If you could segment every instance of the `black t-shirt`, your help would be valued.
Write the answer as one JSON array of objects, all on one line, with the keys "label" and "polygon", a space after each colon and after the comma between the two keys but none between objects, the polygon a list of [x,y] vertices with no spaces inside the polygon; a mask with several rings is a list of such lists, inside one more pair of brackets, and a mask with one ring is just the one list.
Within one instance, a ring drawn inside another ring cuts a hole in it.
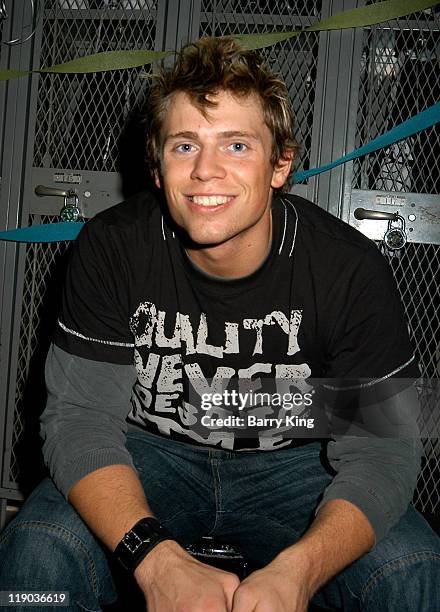
[{"label": "black t-shirt", "polygon": [[[391,377],[409,378],[418,376],[399,298],[389,268],[372,241],[307,200],[294,196],[276,196],[273,202],[273,233],[270,253],[259,269],[246,278],[226,280],[209,277],[191,263],[159,204],[150,193],[143,193],[100,214],[87,224],[76,241],[69,267],[55,343],[67,352],[92,360],[123,364],[135,363],[138,375],[128,420],[152,432],[178,440],[238,450],[249,449],[269,450],[305,442],[317,432],[299,429],[292,421],[279,423],[275,420],[281,415],[309,416],[311,406],[304,401],[288,408],[273,401],[296,393],[314,399],[315,379],[326,379],[337,386],[346,381],[368,381],[368,385]],[[224,401],[210,401],[218,393]],[[225,388],[230,392],[225,406]],[[229,416],[244,420],[224,420]]]}]

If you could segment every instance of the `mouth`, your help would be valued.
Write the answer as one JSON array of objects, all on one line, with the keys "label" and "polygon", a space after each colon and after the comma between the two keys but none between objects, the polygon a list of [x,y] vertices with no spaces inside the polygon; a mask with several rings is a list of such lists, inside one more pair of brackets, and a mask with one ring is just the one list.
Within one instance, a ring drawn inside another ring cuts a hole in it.
[{"label": "mouth", "polygon": [[208,207],[215,207],[227,204],[233,200],[235,196],[219,195],[199,195],[187,196],[190,202],[199,206]]}]

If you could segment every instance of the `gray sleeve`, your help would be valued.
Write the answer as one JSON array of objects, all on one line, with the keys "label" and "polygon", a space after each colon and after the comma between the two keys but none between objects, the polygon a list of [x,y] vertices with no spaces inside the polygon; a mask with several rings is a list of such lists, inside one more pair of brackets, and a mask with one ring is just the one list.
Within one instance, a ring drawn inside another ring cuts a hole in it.
[{"label": "gray sleeve", "polygon": [[45,462],[56,485],[66,498],[70,489],[76,482],[89,473],[99,468],[114,464],[124,464],[133,466],[132,459],[125,446],[125,436],[127,429],[126,417],[130,409],[130,400],[131,390],[137,376],[134,365],[122,365],[89,360],[68,353],[52,344],[46,362],[46,380],[48,395],[47,405],[41,417],[41,435],[44,441],[43,452]]},{"label": "gray sleeve", "polygon": [[344,499],[354,504],[366,515],[374,530],[376,538],[376,544],[383,539],[391,528],[406,511],[412,498],[417,481],[423,448],[421,443],[417,424],[418,402],[416,389],[410,387],[389,399],[386,406],[381,406],[382,414],[386,415],[386,427],[388,436],[392,425],[396,436],[392,437],[350,435],[349,431],[329,442],[327,448],[327,457],[331,466],[336,472],[334,479],[326,489],[316,512],[328,501],[334,499]]}]

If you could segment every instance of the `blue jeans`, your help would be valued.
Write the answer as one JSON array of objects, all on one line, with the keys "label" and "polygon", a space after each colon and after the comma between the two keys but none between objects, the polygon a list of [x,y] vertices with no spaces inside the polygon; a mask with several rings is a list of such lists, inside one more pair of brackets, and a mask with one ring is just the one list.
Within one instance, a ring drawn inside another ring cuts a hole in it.
[{"label": "blue jeans", "polygon": [[[184,546],[196,541],[204,534],[235,544],[254,565],[266,565],[277,553],[300,538],[312,521],[320,495],[332,477],[320,462],[320,443],[272,452],[252,452],[240,453],[196,447],[140,432],[128,434],[127,443],[153,512]],[[33,590],[70,591],[69,610],[98,611],[115,600],[122,588],[130,592],[130,603],[124,609],[134,611],[136,597],[145,611],[143,599],[133,580],[127,585],[104,546],[97,541],[71,506],[48,479],[40,484],[28,499],[18,515],[0,535],[0,590]],[[411,507],[384,540],[369,553],[342,572],[315,595],[313,603],[330,610],[381,612],[433,612],[440,609],[440,539],[417,512]],[[37,611],[49,610],[45,606],[32,608]],[[16,612],[29,609],[15,606]]]}]

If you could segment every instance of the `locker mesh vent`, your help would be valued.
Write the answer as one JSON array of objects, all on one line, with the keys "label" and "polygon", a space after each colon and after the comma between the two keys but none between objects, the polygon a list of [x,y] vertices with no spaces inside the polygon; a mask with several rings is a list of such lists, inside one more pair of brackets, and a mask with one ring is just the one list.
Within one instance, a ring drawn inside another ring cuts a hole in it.
[{"label": "locker mesh vent", "polygon": [[[151,70],[151,65],[144,68],[87,74],[42,74],[39,78],[39,85],[34,152],[34,166],[69,169],[100,171],[117,171],[118,140],[123,126],[130,111],[143,100],[145,93],[145,83],[140,75]],[[127,8],[143,5],[146,9],[129,11],[114,9],[62,10],[60,6],[88,6],[87,0],[61,0],[52,3],[52,9],[44,11],[41,66],[49,66],[94,53],[124,49],[155,49],[156,12],[154,3],[145,0],[125,0],[117,5]]]},{"label": "locker mesh vent", "polygon": [[[378,26],[364,31],[362,60],[359,87],[359,102],[357,118],[356,147],[362,146],[369,141],[434,104],[440,99],[440,80],[438,76],[438,67],[440,60],[440,7],[404,18],[398,22],[392,22],[392,27]],[[438,124],[411,137],[354,161],[353,188],[363,189],[434,194],[440,193],[440,126]]]},{"label": "locker mesh vent", "polygon": [[440,245],[408,243],[401,251],[390,252],[385,246],[383,242],[379,242],[379,247],[391,266],[405,310],[415,351],[421,370],[421,379],[417,385],[421,401],[421,419],[419,423],[424,441],[425,455],[426,459],[419,480],[415,496],[415,502],[420,510],[436,514],[440,505],[440,387],[439,383],[440,373],[440,310],[439,306],[440,284]]},{"label": "locker mesh vent", "polygon": [[[29,403],[28,391],[30,368],[33,367],[42,376],[43,363],[32,363],[41,347],[42,341],[48,341],[51,326],[55,319],[56,305],[53,298],[57,288],[53,286],[57,267],[59,268],[61,256],[65,254],[70,243],[64,242],[31,244],[27,245],[24,279],[22,308],[20,326],[14,419],[10,471],[11,482],[16,482],[20,471],[19,458],[23,459],[23,451],[20,455],[20,444],[24,431],[24,426],[30,416],[34,423],[37,415],[32,415],[32,410],[36,407]],[[31,215],[29,219],[29,225],[58,222],[59,216]]]},{"label": "locker mesh vent", "polygon": [[[409,14],[401,18],[400,21],[403,23],[416,20],[417,21],[421,20],[426,21],[434,20],[435,21],[440,14],[440,4],[438,4],[433,7],[425,9],[425,10]],[[375,4],[386,0],[367,0],[365,4],[368,5]]]},{"label": "locker mesh vent", "polygon": [[[244,1],[224,0],[216,2],[212,0],[203,2],[200,29],[200,36],[219,36],[239,34],[249,34],[278,31],[291,31],[305,28],[320,19],[321,3],[302,0],[274,0]],[[296,170],[309,169],[317,68],[319,33],[307,33],[259,51],[274,71],[282,75],[288,88],[295,113],[295,134],[301,148],[296,164]]]},{"label": "locker mesh vent", "polygon": [[257,18],[260,15],[289,15],[299,15],[315,17],[320,10],[321,2],[316,2],[309,0],[205,0],[202,4],[202,11],[222,13],[247,13],[252,15]]}]

